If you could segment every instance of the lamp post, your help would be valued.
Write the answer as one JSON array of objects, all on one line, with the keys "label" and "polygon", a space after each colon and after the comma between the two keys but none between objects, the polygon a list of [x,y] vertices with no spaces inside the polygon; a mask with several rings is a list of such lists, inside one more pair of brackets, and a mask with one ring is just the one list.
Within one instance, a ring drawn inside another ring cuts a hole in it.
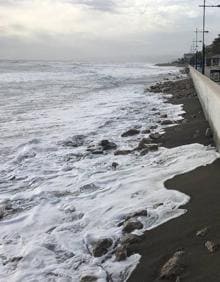
[{"label": "lamp post", "polygon": [[205,31],[206,17],[205,19],[206,15],[206,8],[209,7],[216,8],[220,8],[220,5],[206,5],[206,0],[204,0],[204,1],[203,5],[198,6],[203,8],[203,38],[202,55],[202,74],[205,74],[205,54],[206,56],[205,47]]},{"label": "lamp post", "polygon": [[210,31],[205,31],[203,32],[203,29],[202,31],[197,28],[196,27],[196,32],[195,30],[196,36],[196,41],[195,39],[196,47],[196,55],[195,53],[196,57],[196,70],[198,67],[197,68],[198,60],[198,46],[199,48],[198,43],[203,43],[203,41],[202,40],[198,40],[198,33],[202,33],[205,34],[203,33],[207,33]]},{"label": "lamp post", "polygon": [[196,31],[196,69],[197,71],[198,59],[198,30],[197,27],[195,33]]},{"label": "lamp post", "polygon": [[204,0],[203,11],[203,37],[202,42],[203,40],[202,47],[202,74],[205,74],[205,25],[206,21],[205,23],[206,18],[205,20],[206,12],[206,0]]}]

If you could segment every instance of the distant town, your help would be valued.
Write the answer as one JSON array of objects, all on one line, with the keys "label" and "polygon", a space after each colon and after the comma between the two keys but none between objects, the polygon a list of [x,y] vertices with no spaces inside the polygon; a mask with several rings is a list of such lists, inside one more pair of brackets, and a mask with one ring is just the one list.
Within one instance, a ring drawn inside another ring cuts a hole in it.
[{"label": "distant town", "polygon": [[[213,80],[217,82],[220,82],[220,34],[219,34],[210,45],[206,46],[206,50],[205,69],[205,74]],[[179,64],[182,65],[189,64],[193,66],[200,71],[202,70],[202,51],[195,51],[197,52],[188,53],[184,54],[184,56],[173,63]]]}]

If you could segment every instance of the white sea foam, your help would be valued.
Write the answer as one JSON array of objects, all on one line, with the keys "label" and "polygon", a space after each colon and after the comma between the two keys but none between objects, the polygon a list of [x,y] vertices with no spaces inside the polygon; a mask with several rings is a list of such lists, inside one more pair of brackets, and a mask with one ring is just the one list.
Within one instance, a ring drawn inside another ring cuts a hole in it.
[{"label": "white sea foam", "polygon": [[[160,68],[142,64],[124,65],[98,65],[70,64],[59,62],[44,63],[40,62],[1,62],[0,69],[4,70],[0,73],[0,110],[4,113],[1,117],[0,169],[0,205],[5,206],[5,215],[0,222],[0,273],[2,281],[24,282],[41,281],[78,282],[83,275],[95,275],[99,282],[106,281],[107,275],[111,275],[113,281],[125,281],[141,258],[137,253],[123,262],[115,262],[115,256],[111,254],[114,244],[106,255],[100,258],[94,258],[91,254],[94,243],[101,238],[110,238],[116,243],[122,235],[122,227],[120,223],[129,216],[140,211],[147,210],[147,216],[138,216],[145,228],[136,232],[138,235],[186,212],[183,206],[190,197],[175,190],[166,190],[163,184],[165,180],[175,175],[189,171],[201,165],[205,165],[215,160],[218,156],[214,149],[197,144],[188,145],[172,149],[161,148],[158,152],[154,152],[142,157],[135,153],[127,156],[114,156],[112,151],[102,155],[92,155],[86,150],[89,145],[96,144],[103,139],[113,140],[120,148],[134,148],[143,136],[122,138],[121,134],[128,129],[134,127],[146,128],[157,123],[159,116],[151,109],[156,107],[160,113],[167,113],[169,119],[178,120],[183,112],[181,105],[170,105],[160,94],[144,93],[144,85],[148,85],[170,74],[171,79],[179,71],[175,68]],[[118,162],[118,170],[112,170],[111,162]],[[158,124],[158,130],[162,132],[163,128]]]}]

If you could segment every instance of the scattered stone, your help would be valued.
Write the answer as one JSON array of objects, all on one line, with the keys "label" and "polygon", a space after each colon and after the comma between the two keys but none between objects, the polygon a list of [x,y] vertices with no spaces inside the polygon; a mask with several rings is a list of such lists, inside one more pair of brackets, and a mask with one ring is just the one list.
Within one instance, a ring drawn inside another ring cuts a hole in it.
[{"label": "scattered stone", "polygon": [[153,130],[157,129],[158,127],[158,125],[153,125],[155,126],[151,126],[150,129]]},{"label": "scattered stone", "polygon": [[97,149],[91,152],[91,153],[95,155],[99,155],[104,153],[102,149]]},{"label": "scattered stone", "polygon": [[119,227],[125,224],[127,221],[132,220],[137,220],[134,218],[141,216],[148,216],[148,212],[145,208],[144,210],[140,210],[136,212],[133,212],[129,214],[124,216],[123,221],[122,221],[118,224],[118,228]]},{"label": "scattered stone", "polygon": [[[156,108],[152,108],[151,111],[157,111],[157,109]],[[154,87],[155,86],[152,86],[152,90]]]},{"label": "scattered stone", "polygon": [[99,144],[103,149],[104,150],[110,150],[118,148],[117,147],[117,145],[113,142],[108,141],[110,140],[102,140]]},{"label": "scattered stone", "polygon": [[206,236],[208,232],[208,228],[206,228],[208,227],[204,228],[198,231],[196,234],[197,237],[205,237]]},{"label": "scattered stone", "polygon": [[93,250],[93,256],[96,257],[100,257],[106,254],[111,246],[112,246],[113,242],[112,239],[108,238],[104,238],[106,239],[101,239],[96,242],[94,247]]},{"label": "scattered stone", "polygon": [[94,145],[90,145],[87,149],[87,151],[92,153],[93,154],[103,154],[104,152],[103,151],[103,147]]},{"label": "scattered stone", "polygon": [[123,232],[126,233],[130,233],[134,231],[135,230],[139,230],[143,228],[143,225],[139,220],[135,219],[130,219],[126,221],[123,226]]},{"label": "scattered stone", "polygon": [[143,138],[139,143],[137,149],[138,150],[142,150],[147,148],[147,145],[152,143],[152,139],[148,138]]},{"label": "scattered stone", "polygon": [[211,128],[207,128],[205,134],[206,137],[211,138],[213,137],[213,134]]},{"label": "scattered stone", "polygon": [[148,150],[151,151],[157,151],[159,149],[159,145],[157,144],[155,144],[151,143],[153,144],[148,144],[147,147]]},{"label": "scattered stone", "polygon": [[113,162],[112,164],[112,168],[115,169],[120,165],[116,162]]},{"label": "scattered stone", "polygon": [[86,275],[86,276],[81,277],[80,282],[97,282],[98,280],[98,278],[94,276],[90,275]]},{"label": "scattered stone", "polygon": [[162,113],[161,118],[167,118],[169,116],[167,114],[163,114]]},{"label": "scattered stone", "polygon": [[177,277],[175,282],[181,282],[180,276]]},{"label": "scattered stone", "polygon": [[146,129],[144,130],[140,133],[146,134],[150,134],[151,132],[151,130],[150,129]]},{"label": "scattered stone", "polygon": [[149,137],[153,140],[157,140],[161,138],[161,134],[159,133],[152,133],[152,135],[151,133]]},{"label": "scattered stone", "polygon": [[131,151],[133,150],[118,150],[117,151],[116,150],[114,154],[115,156],[122,155],[127,155],[133,152]]},{"label": "scattered stone", "polygon": [[160,275],[160,279],[168,279],[168,280],[177,278],[183,271],[183,260],[184,252],[182,251],[178,251],[165,263],[161,270]]},{"label": "scattered stone", "polygon": [[207,241],[205,244],[205,246],[208,250],[210,253],[214,253],[219,249],[220,245],[217,243],[213,241]]},{"label": "scattered stone", "polygon": [[139,243],[141,239],[137,235],[133,234],[125,234],[121,239],[121,243],[126,246],[134,244]]},{"label": "scattered stone", "polygon": [[146,90],[149,91],[156,93],[166,93],[171,94],[176,98],[188,97],[192,97],[196,96],[194,87],[191,79],[188,78],[184,79],[180,79],[180,77],[177,78],[180,80],[172,81],[163,81],[162,83],[158,83],[150,87],[151,88]]},{"label": "scattered stone", "polygon": [[119,246],[116,250],[115,254],[116,258],[116,261],[123,261],[127,259],[127,251],[125,246]]},{"label": "scattered stone", "polygon": [[140,130],[134,128],[132,129],[131,129],[121,135],[123,137],[127,137],[136,135],[140,133]]},{"label": "scattered stone", "polygon": [[173,121],[169,120],[162,120],[161,123],[161,125],[169,125],[173,124]]},{"label": "scattered stone", "polygon": [[90,193],[98,190],[100,188],[98,187],[93,183],[90,184],[87,184],[80,187],[80,192],[83,193]]},{"label": "scattered stone", "polygon": [[148,216],[148,212],[145,208],[144,210],[139,210],[141,211],[134,212],[132,216],[134,217],[143,216]]}]

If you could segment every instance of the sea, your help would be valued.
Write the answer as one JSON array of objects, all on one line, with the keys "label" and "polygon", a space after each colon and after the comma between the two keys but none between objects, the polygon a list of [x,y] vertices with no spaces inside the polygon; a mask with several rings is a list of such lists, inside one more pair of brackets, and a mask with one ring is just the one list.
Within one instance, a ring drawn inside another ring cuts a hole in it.
[{"label": "sea", "polygon": [[[115,149],[100,152],[100,141],[105,140],[116,143],[118,150],[133,150],[143,138],[147,138],[146,129],[163,134],[166,127],[160,124],[160,116],[164,114],[175,123],[183,119],[183,106],[170,104],[168,98],[172,96],[159,93],[152,93],[147,90],[151,85],[166,79],[174,80],[181,78],[180,69],[176,67],[159,67],[148,63],[104,64],[85,63],[70,61],[0,61],[0,282],[55,282],[104,281],[125,282],[142,258],[136,252],[123,261],[117,261],[115,251],[123,235],[123,221],[135,215],[143,225],[142,229],[133,231],[133,234],[138,235],[185,213],[184,205],[190,200],[189,196],[178,191],[178,187],[174,190],[167,190],[163,183],[168,179],[214,161],[217,156],[215,149],[198,144],[192,144],[170,149],[162,147],[143,156],[137,151],[124,155],[114,156]],[[97,243],[105,239],[112,242],[102,257],[94,257],[94,249]],[[134,136],[122,137],[123,133],[132,128],[138,129],[141,133]],[[97,148],[95,154],[91,148]]]}]

